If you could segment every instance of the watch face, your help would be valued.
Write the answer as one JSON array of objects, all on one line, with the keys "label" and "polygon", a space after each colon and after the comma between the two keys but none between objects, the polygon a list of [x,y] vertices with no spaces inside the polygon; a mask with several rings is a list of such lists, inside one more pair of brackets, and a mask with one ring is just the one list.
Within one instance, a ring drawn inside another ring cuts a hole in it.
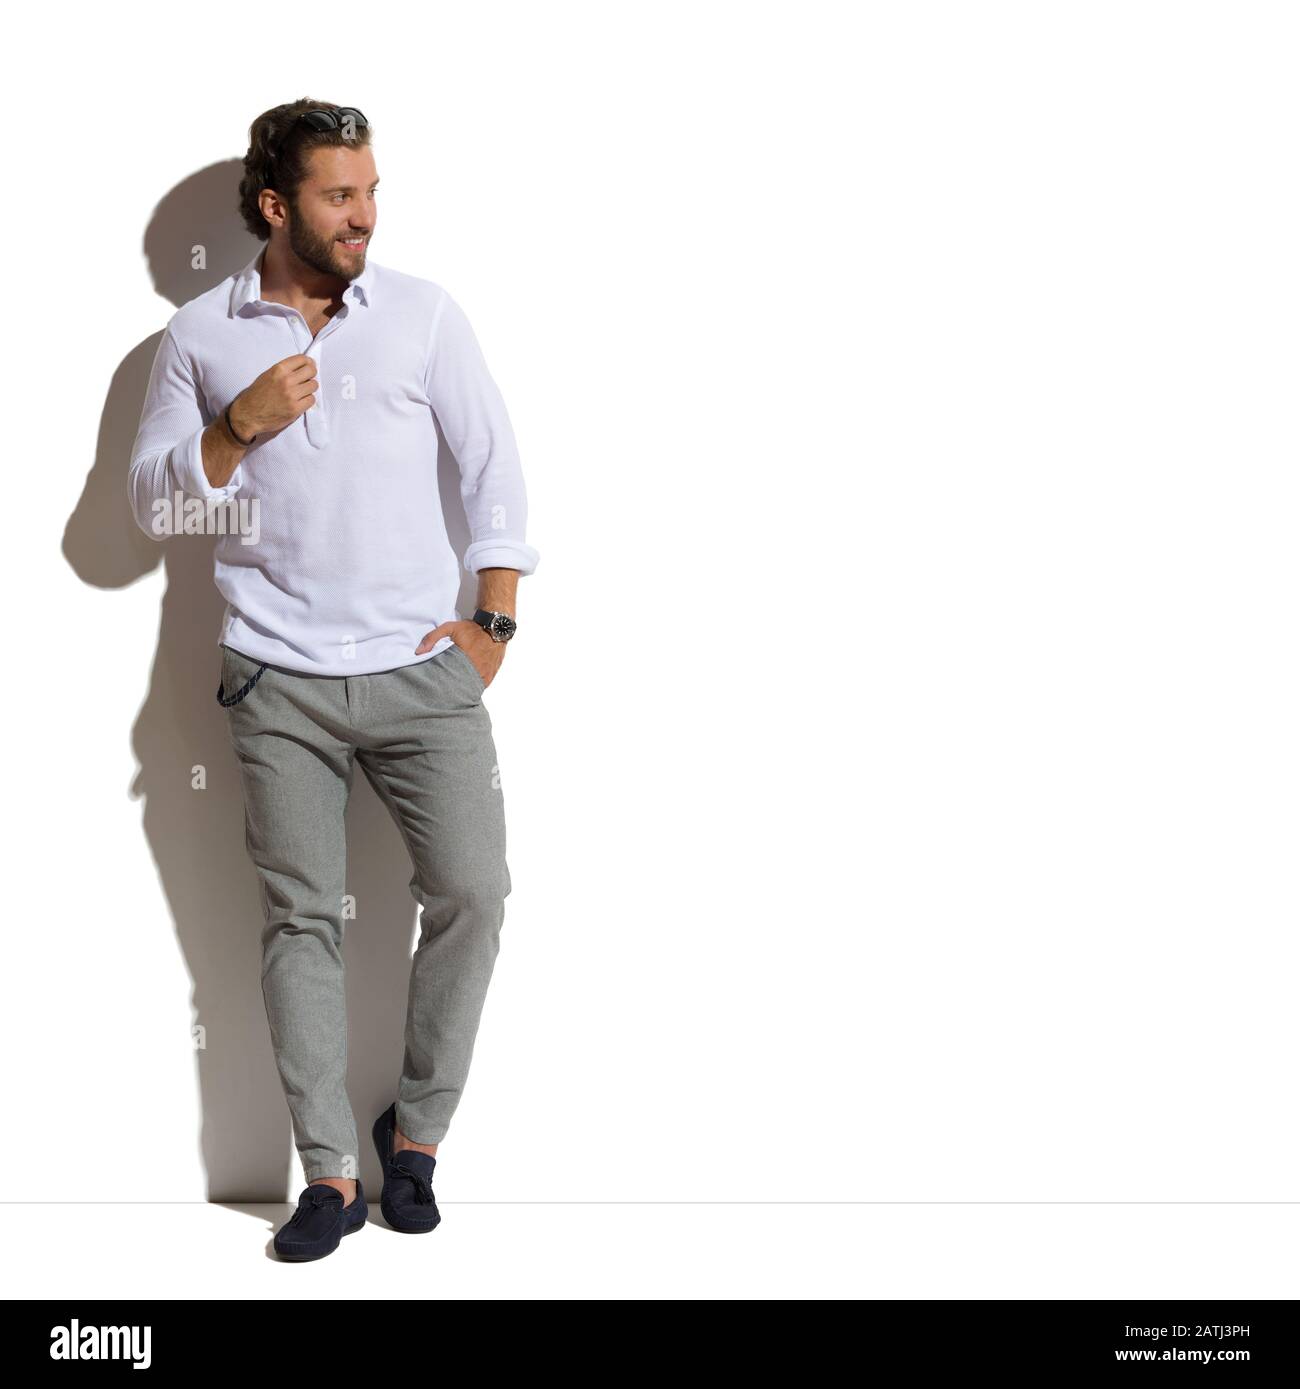
[{"label": "watch face", "polygon": [[495,614],[492,621],[491,628],[492,635],[498,640],[504,641],[510,639],[515,634],[517,626],[514,620],[508,614]]}]

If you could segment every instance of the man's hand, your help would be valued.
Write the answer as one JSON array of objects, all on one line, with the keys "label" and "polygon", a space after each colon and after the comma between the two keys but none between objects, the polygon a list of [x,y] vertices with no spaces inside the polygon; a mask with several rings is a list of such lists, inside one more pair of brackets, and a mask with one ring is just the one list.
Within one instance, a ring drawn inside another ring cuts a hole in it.
[{"label": "man's hand", "polygon": [[467,655],[477,670],[486,687],[490,685],[504,660],[506,642],[497,642],[477,623],[470,620],[458,620],[444,623],[427,633],[416,648],[416,654],[424,654],[444,637],[450,637]]},{"label": "man's hand", "polygon": [[279,429],[295,420],[314,404],[317,385],[317,370],[315,360],[306,354],[295,354],[276,363],[258,377],[235,398],[230,407],[230,417],[236,431],[242,438],[250,439],[256,434]]}]

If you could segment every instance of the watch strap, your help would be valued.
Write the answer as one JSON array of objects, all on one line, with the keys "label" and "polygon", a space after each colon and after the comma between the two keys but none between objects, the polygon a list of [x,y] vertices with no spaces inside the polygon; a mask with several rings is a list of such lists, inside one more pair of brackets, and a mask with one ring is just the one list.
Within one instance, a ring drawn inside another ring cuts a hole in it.
[{"label": "watch strap", "polygon": [[498,638],[494,636],[493,640],[507,640],[517,629],[517,622],[507,614],[499,614],[478,608],[473,615],[473,620],[492,636],[495,617],[500,616],[505,617],[512,625],[507,638]]}]

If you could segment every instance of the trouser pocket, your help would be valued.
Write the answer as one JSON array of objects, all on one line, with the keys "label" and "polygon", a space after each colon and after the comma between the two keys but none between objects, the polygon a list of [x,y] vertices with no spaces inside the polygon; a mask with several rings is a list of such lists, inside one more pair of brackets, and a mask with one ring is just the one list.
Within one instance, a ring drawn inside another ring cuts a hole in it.
[{"label": "trouser pocket", "polygon": [[223,707],[230,707],[244,700],[251,693],[268,665],[256,662],[231,648],[223,645],[222,652],[221,678],[216,696],[217,702]]},{"label": "trouser pocket", "polygon": [[454,641],[447,650],[454,652],[465,670],[473,680],[479,694],[485,693],[486,685],[469,655]]}]

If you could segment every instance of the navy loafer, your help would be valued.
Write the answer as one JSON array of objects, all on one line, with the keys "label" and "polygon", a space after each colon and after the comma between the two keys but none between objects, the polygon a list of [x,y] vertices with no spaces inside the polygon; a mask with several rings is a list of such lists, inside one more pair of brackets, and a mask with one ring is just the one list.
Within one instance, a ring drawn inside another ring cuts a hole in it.
[{"label": "navy loafer", "polygon": [[383,1175],[381,1210],[386,1221],[392,1229],[405,1233],[428,1233],[441,1221],[431,1184],[436,1158],[412,1149],[404,1149],[394,1155],[392,1144],[396,1128],[395,1102],[375,1122],[372,1132]]},{"label": "navy loafer", "polygon": [[367,1221],[368,1213],[362,1183],[358,1179],[356,1197],[350,1205],[345,1206],[343,1194],[331,1185],[314,1183],[307,1186],[300,1195],[295,1213],[276,1234],[273,1242],[275,1251],[282,1260],[305,1261],[321,1258],[333,1252],[338,1246],[343,1236],[361,1229]]}]

